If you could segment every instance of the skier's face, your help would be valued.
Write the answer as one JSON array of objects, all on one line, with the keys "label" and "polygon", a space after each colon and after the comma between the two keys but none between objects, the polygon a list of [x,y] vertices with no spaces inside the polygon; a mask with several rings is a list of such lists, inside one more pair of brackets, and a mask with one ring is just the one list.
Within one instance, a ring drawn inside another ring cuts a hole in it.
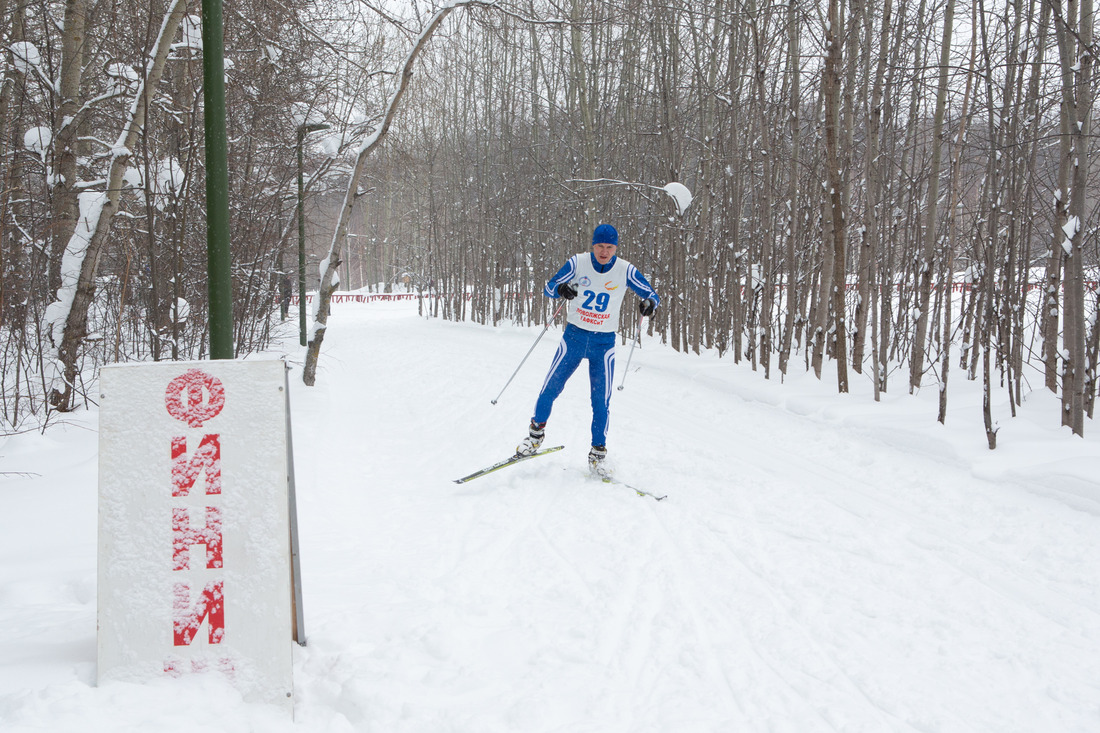
[{"label": "skier's face", "polygon": [[593,252],[598,262],[602,265],[607,264],[614,256],[618,246],[607,243],[597,243],[593,245]]}]

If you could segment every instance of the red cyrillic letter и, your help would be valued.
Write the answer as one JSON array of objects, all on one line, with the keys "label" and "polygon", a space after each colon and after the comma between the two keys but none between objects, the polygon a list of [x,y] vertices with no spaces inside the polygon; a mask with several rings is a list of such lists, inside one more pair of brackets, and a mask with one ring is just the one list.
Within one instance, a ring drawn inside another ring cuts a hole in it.
[{"label": "red cyrillic letter \u0438", "polygon": [[208,644],[220,644],[224,636],[224,608],[223,581],[219,580],[207,584],[194,607],[190,606],[190,586],[185,583],[176,583],[174,587],[174,646],[189,646],[197,633],[204,619],[209,620]]},{"label": "red cyrillic letter \u0438", "polygon": [[208,434],[203,437],[190,460],[186,454],[187,448],[187,437],[180,436],[172,438],[172,475],[173,497],[186,496],[194,485],[200,471],[204,470],[206,474],[206,495],[221,494],[221,469],[220,438],[219,434]]}]

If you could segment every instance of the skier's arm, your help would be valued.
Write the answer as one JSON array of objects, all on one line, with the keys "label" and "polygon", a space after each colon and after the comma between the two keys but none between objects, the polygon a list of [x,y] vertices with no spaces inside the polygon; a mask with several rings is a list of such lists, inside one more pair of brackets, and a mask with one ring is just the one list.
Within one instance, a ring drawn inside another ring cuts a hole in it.
[{"label": "skier's arm", "polygon": [[544,295],[547,297],[556,298],[560,297],[558,291],[559,285],[569,282],[574,276],[576,272],[576,258],[575,256],[568,259],[563,266],[546,284],[544,288]]},{"label": "skier's arm", "polygon": [[635,267],[631,265],[628,270],[627,275],[627,284],[641,299],[652,301],[655,309],[659,304],[660,299],[657,293],[648,282],[642,273]]}]

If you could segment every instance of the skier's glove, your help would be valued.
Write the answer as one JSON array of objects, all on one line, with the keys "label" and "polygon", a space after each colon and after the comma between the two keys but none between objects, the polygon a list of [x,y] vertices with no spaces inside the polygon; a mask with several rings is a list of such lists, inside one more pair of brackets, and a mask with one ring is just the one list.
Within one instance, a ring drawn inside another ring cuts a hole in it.
[{"label": "skier's glove", "polygon": [[568,300],[572,300],[577,294],[577,289],[572,285],[568,283],[558,285],[557,292],[559,296]]},{"label": "skier's glove", "polygon": [[639,311],[642,316],[650,316],[654,313],[656,306],[655,302],[651,299],[645,299],[639,303]]}]

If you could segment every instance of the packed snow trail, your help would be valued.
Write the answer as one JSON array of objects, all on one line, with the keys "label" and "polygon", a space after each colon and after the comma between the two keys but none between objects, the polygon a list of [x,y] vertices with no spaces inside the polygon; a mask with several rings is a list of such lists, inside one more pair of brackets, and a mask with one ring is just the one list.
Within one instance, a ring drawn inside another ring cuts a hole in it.
[{"label": "packed snow trail", "polygon": [[[896,395],[876,405],[867,394],[835,395],[829,382],[798,374],[781,386],[726,358],[678,354],[647,336],[633,359],[627,387],[613,394],[609,460],[622,480],[669,497],[660,503],[586,476],[590,413],[586,372],[579,369],[554,407],[545,440],[567,448],[458,486],[452,480],[510,454],[522,437],[561,330],[550,330],[498,404],[489,404],[540,329],[456,324],[416,317],[414,303],[337,304],[314,389],[291,377],[307,647],[295,649],[296,719],[294,726],[233,698],[215,676],[177,682],[168,708],[163,685],[95,688],[87,665],[95,624],[54,668],[54,684],[38,692],[19,691],[17,669],[0,640],[0,719],[59,730],[83,720],[82,730],[236,730],[664,733],[748,731],[1097,732],[1100,723],[1100,486],[1093,477],[1100,440],[1071,438],[1055,428],[1057,400],[1035,394],[1017,419],[1002,424],[999,452],[985,451],[977,393],[963,381],[954,387],[947,428],[936,423],[934,395]],[[39,621],[30,598],[13,592],[7,624],[65,624],[65,617]],[[45,550],[69,541],[43,528]],[[17,551],[0,539],[5,564]]]},{"label": "packed snow trail", "polygon": [[[359,415],[362,427],[302,445],[322,497],[303,515],[303,538],[322,533],[302,549],[309,582],[354,583],[363,590],[340,604],[348,626],[318,627],[329,614],[315,602],[311,638],[355,639],[375,650],[348,671],[367,696],[361,724],[380,719],[407,729],[502,730],[1073,730],[1072,699],[1090,709],[1100,656],[1068,649],[1097,650],[1097,519],[1013,486],[981,481],[956,461],[949,441],[911,449],[904,438],[857,417],[874,405],[854,405],[853,427],[821,418],[810,404],[781,409],[751,396],[758,390],[782,405],[784,393],[726,360],[679,356],[647,340],[628,390],[615,394],[609,448],[620,477],[671,495],[661,506],[583,476],[589,414],[586,377],[580,369],[555,407],[546,438],[568,450],[458,488],[447,480],[511,450],[522,435],[556,340],[547,337],[496,408],[488,403],[534,329],[496,329],[415,319],[399,306],[375,306],[369,318],[351,320],[326,358],[323,395],[297,397],[314,410],[309,423],[347,425],[346,415]],[[1042,558],[1062,561],[1056,577]],[[829,396],[833,402],[855,402],[859,397]],[[1078,718],[1082,731],[1097,722]]]}]

